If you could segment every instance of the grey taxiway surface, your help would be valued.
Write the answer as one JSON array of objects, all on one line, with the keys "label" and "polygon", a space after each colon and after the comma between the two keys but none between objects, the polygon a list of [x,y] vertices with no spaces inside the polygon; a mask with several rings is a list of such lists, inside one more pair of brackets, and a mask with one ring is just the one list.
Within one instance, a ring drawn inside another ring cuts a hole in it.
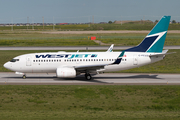
[{"label": "grey taxiway surface", "polygon": [[101,74],[93,76],[93,79],[90,81],[85,80],[84,75],[76,77],[77,78],[69,78],[64,79],[60,78],[56,78],[55,74],[46,74],[42,73],[28,74],[26,79],[22,79],[22,76],[14,74],[15,73],[9,72],[1,72],[0,75],[0,85],[180,85],[180,74],[139,74],[119,73],[109,73]]}]

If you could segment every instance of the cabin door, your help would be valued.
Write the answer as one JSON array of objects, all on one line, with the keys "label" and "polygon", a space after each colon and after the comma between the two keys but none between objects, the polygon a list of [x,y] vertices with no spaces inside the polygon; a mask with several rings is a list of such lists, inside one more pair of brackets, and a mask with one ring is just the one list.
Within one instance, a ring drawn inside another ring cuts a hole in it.
[{"label": "cabin door", "polygon": [[31,66],[31,59],[28,55],[28,57],[26,57],[26,66]]}]

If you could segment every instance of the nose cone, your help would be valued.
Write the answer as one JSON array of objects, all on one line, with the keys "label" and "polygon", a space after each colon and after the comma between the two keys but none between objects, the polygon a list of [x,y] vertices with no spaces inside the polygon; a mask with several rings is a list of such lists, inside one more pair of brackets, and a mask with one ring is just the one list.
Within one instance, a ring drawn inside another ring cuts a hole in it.
[{"label": "nose cone", "polygon": [[10,64],[11,63],[7,62],[3,65],[6,69],[10,69]]}]

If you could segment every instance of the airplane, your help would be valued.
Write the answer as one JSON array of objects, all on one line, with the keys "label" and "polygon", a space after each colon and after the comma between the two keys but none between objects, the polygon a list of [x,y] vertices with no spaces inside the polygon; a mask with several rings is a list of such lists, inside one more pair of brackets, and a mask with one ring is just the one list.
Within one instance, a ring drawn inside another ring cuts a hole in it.
[{"label": "airplane", "polygon": [[85,78],[88,80],[92,80],[92,74],[97,74],[103,72],[108,72],[124,70],[130,69],[138,67],[159,61],[164,59],[165,55],[172,53],[167,53],[168,50],[163,50],[163,48],[168,28],[171,16],[163,16],[161,19],[149,33],[140,44],[136,46],[122,51],[116,52],[112,52],[113,45],[105,52],[64,52],[62,51],[56,52],[34,53],[21,55],[14,58],[10,61],[5,63],[4,67],[8,69],[16,72],[16,74],[20,74],[25,79],[27,73],[56,73],[57,78],[74,78],[78,75],[85,74]]}]

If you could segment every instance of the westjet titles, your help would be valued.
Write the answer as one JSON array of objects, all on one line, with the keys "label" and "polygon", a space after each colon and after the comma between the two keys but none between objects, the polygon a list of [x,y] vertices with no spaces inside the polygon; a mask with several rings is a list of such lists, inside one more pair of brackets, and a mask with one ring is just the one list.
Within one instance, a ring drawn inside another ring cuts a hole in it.
[{"label": "westjet titles", "polygon": [[90,57],[93,58],[97,57],[97,54],[48,54],[44,55],[35,55],[37,59],[38,58],[66,58],[70,59],[75,58],[86,58]]}]

